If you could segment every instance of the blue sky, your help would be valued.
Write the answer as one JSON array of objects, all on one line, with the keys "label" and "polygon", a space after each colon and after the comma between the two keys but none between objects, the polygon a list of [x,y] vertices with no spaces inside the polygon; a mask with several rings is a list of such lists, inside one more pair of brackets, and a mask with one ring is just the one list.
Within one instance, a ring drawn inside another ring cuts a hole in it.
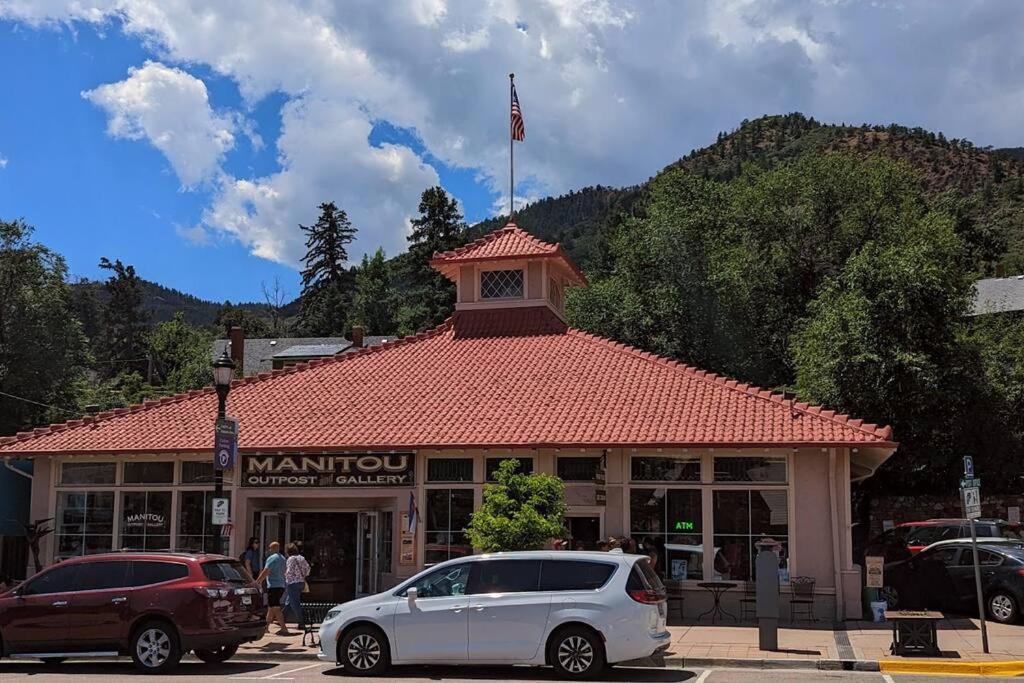
[{"label": "blue sky", "polygon": [[992,146],[1021,146],[1020,113],[1024,108],[1024,4],[1007,1],[837,3],[789,0],[693,2],[606,0],[537,0],[488,3],[439,0],[352,0],[342,4],[293,1],[214,4],[188,0],[0,0],[0,218],[23,218],[37,228],[37,238],[65,256],[75,276],[101,277],[96,265],[102,255],[133,264],[145,278],[212,300],[254,300],[276,277],[293,297],[304,243],[297,223],[315,221],[319,201],[335,200],[361,230],[352,257],[383,246],[390,255],[402,249],[421,190],[438,182],[459,200],[470,223],[488,217],[507,204],[507,72],[515,70],[528,136],[517,148],[517,195],[529,200],[592,184],[634,184],[748,117],[799,110],[825,121],[915,124]]}]

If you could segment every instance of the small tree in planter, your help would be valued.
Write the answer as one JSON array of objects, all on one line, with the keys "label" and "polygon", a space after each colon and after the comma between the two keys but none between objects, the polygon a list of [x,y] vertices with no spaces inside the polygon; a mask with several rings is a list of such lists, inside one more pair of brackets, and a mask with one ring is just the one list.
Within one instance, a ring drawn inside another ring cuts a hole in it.
[{"label": "small tree in planter", "polygon": [[485,486],[482,507],[473,513],[467,531],[469,539],[475,549],[484,552],[531,550],[541,549],[549,540],[563,535],[565,510],[564,485],[561,479],[549,474],[524,474],[518,472],[520,464],[518,460],[511,458],[501,463],[495,474],[495,483]]}]

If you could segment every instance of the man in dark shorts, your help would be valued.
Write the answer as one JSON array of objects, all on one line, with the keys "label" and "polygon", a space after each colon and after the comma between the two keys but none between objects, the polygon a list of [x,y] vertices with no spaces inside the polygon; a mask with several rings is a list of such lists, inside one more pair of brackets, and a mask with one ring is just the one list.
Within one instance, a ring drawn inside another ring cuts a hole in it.
[{"label": "man in dark shorts", "polygon": [[268,602],[267,625],[277,623],[280,627],[277,635],[291,635],[286,626],[283,613],[282,602],[286,585],[285,577],[286,559],[280,553],[280,544],[275,541],[268,546],[269,553],[263,569],[257,578],[255,583],[260,584],[266,578],[268,590]]}]

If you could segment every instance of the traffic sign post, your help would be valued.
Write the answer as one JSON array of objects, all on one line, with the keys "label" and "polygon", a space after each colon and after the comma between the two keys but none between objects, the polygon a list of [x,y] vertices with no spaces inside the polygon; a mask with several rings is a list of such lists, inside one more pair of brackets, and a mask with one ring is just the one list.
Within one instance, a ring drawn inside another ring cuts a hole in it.
[{"label": "traffic sign post", "polygon": [[974,476],[973,457],[964,455],[964,476],[960,484],[964,516],[969,520],[970,528],[976,593],[980,624],[983,652],[988,655],[989,649],[981,576],[975,522],[981,515],[980,480]]}]

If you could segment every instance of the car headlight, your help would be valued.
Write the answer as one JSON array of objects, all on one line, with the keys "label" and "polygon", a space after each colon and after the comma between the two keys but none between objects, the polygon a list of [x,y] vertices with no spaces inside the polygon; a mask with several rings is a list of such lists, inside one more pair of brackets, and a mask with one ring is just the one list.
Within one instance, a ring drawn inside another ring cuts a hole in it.
[{"label": "car headlight", "polygon": [[326,616],[325,621],[334,619],[338,617],[343,612],[344,608],[339,606],[333,608],[328,611]]}]

